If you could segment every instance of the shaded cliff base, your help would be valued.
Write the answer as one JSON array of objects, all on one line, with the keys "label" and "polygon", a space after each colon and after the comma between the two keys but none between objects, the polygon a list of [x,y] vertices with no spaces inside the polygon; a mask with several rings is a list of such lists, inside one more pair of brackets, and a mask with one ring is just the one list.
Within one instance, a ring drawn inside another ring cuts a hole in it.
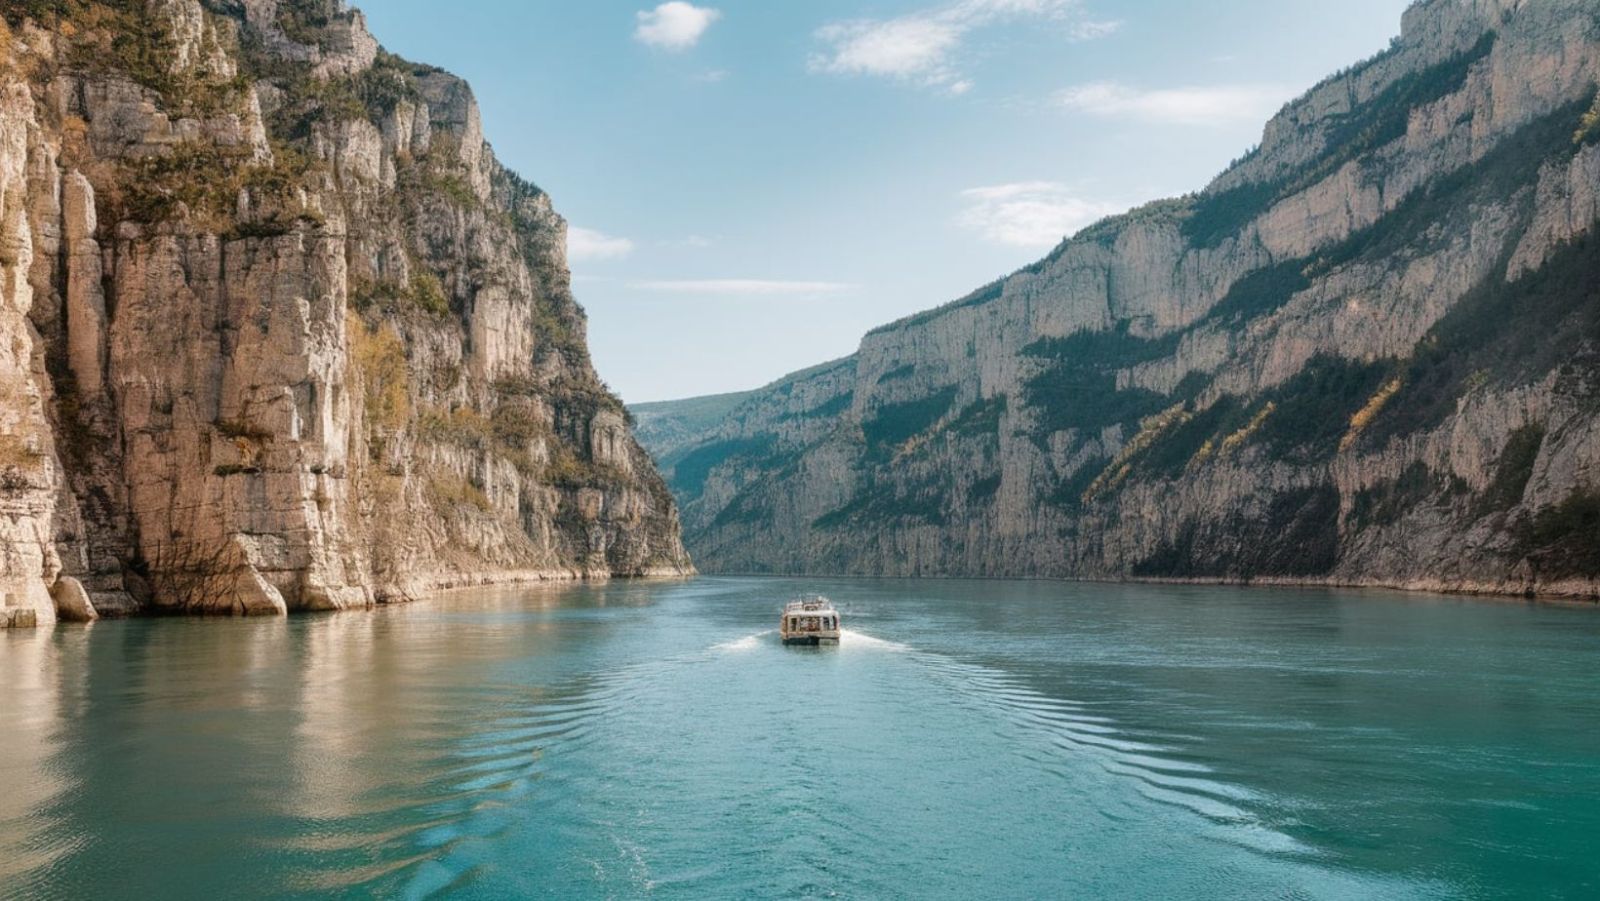
[{"label": "shaded cliff base", "polygon": [[927,575],[911,577],[879,574],[799,572],[794,573],[715,571],[700,574],[712,577],[783,578],[960,581],[1012,581],[1055,582],[1094,585],[1181,585],[1254,588],[1331,589],[1370,590],[1403,595],[1434,595],[1507,601],[1529,601],[1585,607],[1600,606],[1600,579],[1574,579],[1545,583],[1536,588],[1526,582],[1482,580],[1454,580],[1423,578],[1409,580],[1353,579],[1329,577],[1200,577],[1120,576],[1086,577]]},{"label": "shaded cliff base", "polygon": [[1429,578],[1406,580],[1265,577],[1259,578],[1193,578],[1131,577],[1124,579],[1091,579],[1075,581],[1116,583],[1202,585],[1254,587],[1365,589],[1421,594],[1464,596],[1506,600],[1531,600],[1587,606],[1600,605],[1600,581],[1576,579],[1546,583],[1536,588],[1530,584],[1507,581],[1452,580]]}]

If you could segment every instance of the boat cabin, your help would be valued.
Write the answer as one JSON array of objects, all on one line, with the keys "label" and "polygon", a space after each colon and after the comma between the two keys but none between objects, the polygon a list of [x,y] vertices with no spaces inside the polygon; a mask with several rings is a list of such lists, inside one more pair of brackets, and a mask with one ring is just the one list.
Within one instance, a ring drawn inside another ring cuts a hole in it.
[{"label": "boat cabin", "polygon": [[829,600],[819,596],[799,599],[790,602],[785,606],[780,623],[780,633],[785,644],[799,643],[816,644],[826,641],[838,642],[841,632],[840,616]]}]

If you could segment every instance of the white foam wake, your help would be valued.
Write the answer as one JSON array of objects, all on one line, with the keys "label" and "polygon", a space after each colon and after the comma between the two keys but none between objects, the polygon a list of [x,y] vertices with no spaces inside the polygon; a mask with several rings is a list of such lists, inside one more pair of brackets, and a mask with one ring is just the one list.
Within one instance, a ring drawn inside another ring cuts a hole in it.
[{"label": "white foam wake", "polygon": [[728,641],[713,645],[711,650],[718,652],[743,652],[753,650],[760,646],[762,638],[776,633],[777,629],[769,629]]},{"label": "white foam wake", "polygon": [[840,642],[841,647],[851,646],[858,647],[868,647],[883,650],[902,652],[910,651],[912,649],[907,645],[878,638],[848,629],[842,629],[841,633]]}]

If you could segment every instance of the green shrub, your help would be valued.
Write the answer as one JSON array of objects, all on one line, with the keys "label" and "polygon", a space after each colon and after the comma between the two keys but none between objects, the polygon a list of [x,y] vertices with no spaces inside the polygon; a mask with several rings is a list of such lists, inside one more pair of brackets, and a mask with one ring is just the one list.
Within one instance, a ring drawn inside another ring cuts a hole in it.
[{"label": "green shrub", "polygon": [[491,416],[491,429],[494,440],[500,446],[515,450],[524,450],[535,440],[548,434],[545,423],[536,416],[533,409],[521,404],[512,404],[499,406]]},{"label": "green shrub", "polygon": [[1598,95],[1588,111],[1584,113],[1580,119],[1578,128],[1573,137],[1573,142],[1580,145],[1589,143],[1600,139],[1600,95]]},{"label": "green shrub", "polygon": [[1263,395],[1277,408],[1254,431],[1253,440],[1268,446],[1275,458],[1298,463],[1320,462],[1331,458],[1337,453],[1352,416],[1364,406],[1389,375],[1389,367],[1379,363],[1364,363],[1323,355],[1315,356],[1294,378]]},{"label": "green shrub", "polygon": [[1543,510],[1529,521],[1525,519],[1519,530],[1517,551],[1533,563],[1539,575],[1546,578],[1584,577],[1593,578],[1600,574],[1600,494],[1592,490],[1578,490],[1561,503]]},{"label": "green shrub", "polygon": [[1308,289],[1311,284],[1305,273],[1307,261],[1302,259],[1288,261],[1253,272],[1237,281],[1224,298],[1208,311],[1203,321],[1237,325],[1274,312],[1289,302],[1294,295]]},{"label": "green shrub", "polygon": [[351,287],[351,303],[360,311],[375,309],[390,313],[403,313],[409,310],[418,310],[436,319],[446,317],[450,311],[450,304],[442,283],[437,275],[413,262],[413,273],[409,285],[404,288],[389,282],[356,281]]},{"label": "green shrub", "polygon": [[[822,419],[836,417],[850,409],[854,400],[853,390],[833,397],[815,407],[798,412],[785,412],[774,417],[774,422],[781,423],[804,419]],[[786,386],[778,392],[787,397],[792,391],[792,386]]]},{"label": "green shrub", "polygon": [[493,388],[496,393],[503,397],[535,397],[541,393],[538,381],[528,376],[503,376],[494,381]]},{"label": "green shrub", "polygon": [[1133,426],[1142,419],[1158,412],[1166,406],[1167,398],[1156,392],[1145,389],[1118,390],[1115,373],[1094,371],[1063,363],[1029,380],[1025,387],[1028,402],[1037,412],[1040,431],[1046,434],[1073,429],[1096,431],[1111,425]]},{"label": "green shrub", "polygon": [[428,441],[474,449],[486,448],[493,433],[493,428],[489,418],[468,407],[459,407],[452,410],[433,408],[422,410],[418,418],[418,436]]},{"label": "green shrub", "polygon": [[950,424],[949,429],[952,433],[959,435],[997,435],[1001,421],[1008,408],[1008,399],[1006,395],[999,395],[986,399],[982,399],[962,410]]},{"label": "green shrub", "polygon": [[1545,439],[1545,428],[1541,425],[1529,425],[1513,432],[1498,459],[1494,479],[1478,500],[1476,511],[1479,515],[1507,510],[1521,503]]},{"label": "green shrub", "polygon": [[916,368],[914,364],[904,364],[883,374],[878,378],[877,383],[881,385],[886,383],[909,378],[915,374]]},{"label": "green shrub", "polygon": [[871,480],[842,507],[815,519],[812,525],[816,528],[826,530],[853,523],[879,528],[894,524],[921,523],[940,524],[946,522],[945,499],[942,486],[929,480],[901,486],[890,474]]},{"label": "green shrub", "polygon": [[447,511],[464,507],[470,507],[481,513],[493,512],[493,506],[489,498],[481,488],[467,480],[450,472],[434,472],[428,478],[426,484],[427,496],[436,510]]},{"label": "green shrub", "polygon": [[1345,115],[1334,119],[1326,134],[1324,154],[1310,165],[1286,177],[1264,182],[1250,183],[1225,191],[1201,195],[1194,200],[1192,213],[1182,224],[1182,234],[1197,247],[1214,247],[1234,235],[1281,200],[1322,181],[1349,162],[1397,141],[1405,135],[1412,111],[1461,91],[1473,66],[1489,55],[1498,38],[1492,31],[1467,51],[1419,72],[1410,73],[1396,80],[1371,100],[1358,105]]},{"label": "green shrub", "polygon": [[1180,337],[1177,333],[1150,340],[1132,335],[1126,320],[1110,330],[1083,330],[1065,337],[1040,339],[1024,348],[1023,354],[1046,361],[1049,365],[1024,385],[1026,401],[1037,411],[1040,432],[1046,434],[1072,429],[1096,430],[1113,425],[1131,426],[1171,405],[1169,400],[1159,393],[1139,388],[1118,390],[1115,372],[1174,353]]},{"label": "green shrub", "polygon": [[957,394],[957,388],[951,385],[923,399],[883,405],[874,412],[871,418],[863,422],[863,430],[869,449],[879,453],[885,453],[927,430],[948,412]]},{"label": "green shrub", "polygon": [[1353,499],[1349,522],[1354,529],[1394,525],[1410,512],[1436,497],[1463,494],[1469,490],[1462,480],[1436,472],[1419,460],[1409,465],[1396,480],[1384,482],[1357,493]]},{"label": "green shrub", "polygon": [[999,473],[976,481],[969,488],[969,498],[973,504],[986,503],[996,495],[1002,483],[1002,477]]},{"label": "green shrub", "polygon": [[363,320],[353,312],[346,312],[346,330],[351,349],[351,362],[362,388],[370,448],[374,460],[381,458],[385,441],[408,423],[411,414],[410,373],[403,341],[391,325],[381,324],[369,329]]},{"label": "green shrub", "polygon": [[1097,456],[1085,461],[1082,466],[1066,477],[1059,480],[1048,495],[1048,501],[1053,506],[1067,510],[1076,510],[1084,507],[1084,499],[1090,487],[1108,466],[1111,458],[1106,456]]},{"label": "green shrub", "polygon": [[1600,238],[1588,234],[1555,251],[1543,267],[1509,283],[1497,271],[1455,304],[1421,340],[1404,366],[1403,386],[1363,435],[1362,442],[1376,448],[1387,440],[1437,426],[1455,412],[1459,400],[1470,390],[1486,385],[1509,387],[1526,384],[1583,356],[1584,349],[1600,341],[1600,283],[1593,275],[1600,270]]},{"label": "green shrub", "polygon": [[188,141],[174,146],[167,153],[126,161],[122,165],[120,207],[111,210],[113,221],[132,221],[149,224],[161,223],[176,218],[182,209],[202,225],[211,225],[220,229],[231,225],[240,185],[239,174],[251,164],[242,149],[224,149],[210,142]]},{"label": "green shrub", "polygon": [[1170,432],[1157,441],[1142,455],[1135,460],[1134,471],[1145,478],[1173,478],[1182,474],[1208,444],[1215,448],[1229,435],[1244,427],[1250,420],[1249,410],[1237,396],[1225,395],[1203,410],[1194,411],[1192,416],[1179,424]]},{"label": "green shrub", "polygon": [[417,307],[437,317],[443,317],[449,313],[450,307],[442,283],[436,274],[426,270],[417,270],[413,276],[410,288],[410,298]]},{"label": "green shrub", "polygon": [[1142,577],[1254,579],[1260,577],[1310,577],[1328,575],[1338,563],[1340,548],[1338,527],[1339,493],[1333,485],[1322,485],[1275,494],[1260,515],[1238,510],[1221,519],[1186,522],[1175,537],[1133,568],[1134,575]]},{"label": "green shrub", "polygon": [[712,527],[716,528],[734,524],[749,524],[771,521],[774,513],[770,497],[759,483],[739,492],[728,505],[718,512],[712,523]]},{"label": "green shrub", "polygon": [[675,492],[682,497],[695,497],[703,492],[705,483],[714,469],[730,461],[741,459],[752,467],[771,453],[775,440],[774,436],[766,435],[757,437],[723,440],[704,445],[692,451],[676,462],[672,469],[671,482]]},{"label": "green shrub", "polygon": [[[126,221],[153,225],[175,220],[186,212],[188,222],[228,239],[286,234],[298,224],[320,225],[320,216],[298,209],[298,190],[317,166],[303,154],[288,145],[275,145],[271,164],[256,163],[244,148],[225,147],[206,141],[185,141],[170,148],[166,153],[121,162],[115,185],[104,186],[102,225],[107,228]],[[249,191],[256,218],[241,223],[236,212],[241,191]]]}]

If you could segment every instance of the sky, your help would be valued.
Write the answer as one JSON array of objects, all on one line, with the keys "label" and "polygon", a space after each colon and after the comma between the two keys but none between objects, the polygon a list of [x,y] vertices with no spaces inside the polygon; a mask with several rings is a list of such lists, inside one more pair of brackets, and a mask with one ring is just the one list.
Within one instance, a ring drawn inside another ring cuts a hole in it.
[{"label": "sky", "polygon": [[852,353],[867,329],[953,299],[1040,258],[1068,234],[1108,214],[1198,189],[1257,142],[1267,117],[1322,78],[1387,46],[1408,0],[700,0],[659,3],[613,0],[358,0],[376,37],[392,52],[451,70],[473,83],[489,139],[503,162],[548,192],[567,221],[575,292],[590,316],[590,344],[598,372],[629,404],[751,389],[793,371]]}]

